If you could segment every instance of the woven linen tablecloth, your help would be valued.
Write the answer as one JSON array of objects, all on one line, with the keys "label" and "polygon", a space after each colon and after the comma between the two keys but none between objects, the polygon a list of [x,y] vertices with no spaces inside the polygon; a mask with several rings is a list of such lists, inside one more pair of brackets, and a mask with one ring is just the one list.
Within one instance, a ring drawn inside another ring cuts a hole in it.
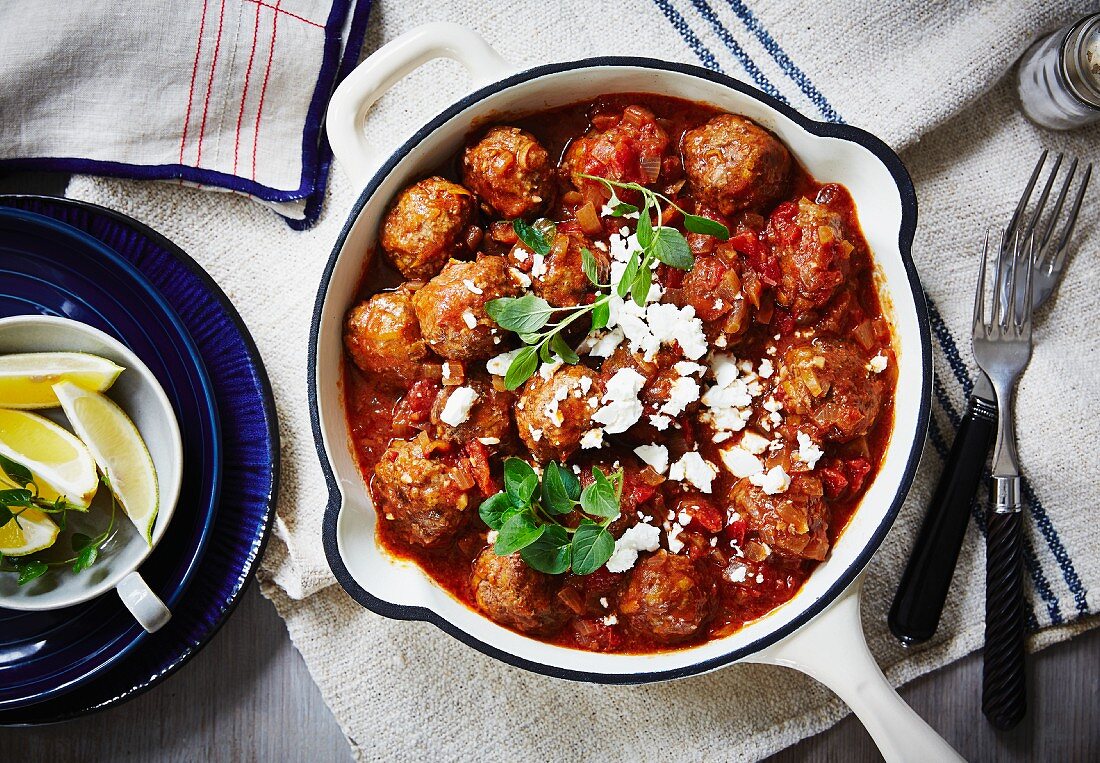
[{"label": "woven linen tablecloth", "polygon": [[[982,646],[984,555],[980,523],[971,523],[947,608],[935,641],[905,653],[885,629],[886,610],[973,380],[974,368],[966,338],[980,240],[988,227],[1006,220],[1041,147],[1065,149],[1093,161],[1100,159],[1100,127],[1060,136],[1034,127],[1018,113],[1012,64],[1032,38],[1091,8],[1091,2],[908,3],[761,0],[749,6],[739,0],[606,0],[600,4],[517,2],[488,5],[474,0],[381,0],[375,6],[366,52],[426,20],[453,20],[475,28],[512,61],[529,65],[601,54],[638,54],[698,64],[745,80],[815,118],[849,122],[879,134],[899,152],[913,175],[921,207],[914,256],[930,300],[936,379],[931,433],[912,494],[867,575],[862,611],[871,648],[891,680],[900,684]],[[296,235],[246,201],[153,183],[75,178],[68,195],[112,206],[145,221],[175,240],[207,268],[235,302],[264,355],[280,410],[284,470],[276,535],[263,564],[263,583],[359,759],[745,760],[759,758],[828,727],[848,711],[832,694],[797,672],[748,664],[677,682],[633,688],[574,684],[527,673],[470,650],[428,624],[389,621],[360,608],[333,583],[322,553],[320,529],[326,494],[311,435],[306,399],[306,345],[317,281],[357,191],[336,167],[325,214],[315,229]],[[1078,316],[1100,313],[1096,189],[1075,238],[1077,250],[1054,308],[1039,316],[1034,357],[1020,387],[1017,409],[1022,462],[1029,478],[1026,571],[1032,649],[1053,643],[1094,624],[1100,601],[1100,564],[1088,510],[1098,498],[1087,453],[1098,432],[1100,335]],[[426,65],[377,103],[366,128],[382,159],[421,124],[469,88],[463,72],[450,62]]]}]

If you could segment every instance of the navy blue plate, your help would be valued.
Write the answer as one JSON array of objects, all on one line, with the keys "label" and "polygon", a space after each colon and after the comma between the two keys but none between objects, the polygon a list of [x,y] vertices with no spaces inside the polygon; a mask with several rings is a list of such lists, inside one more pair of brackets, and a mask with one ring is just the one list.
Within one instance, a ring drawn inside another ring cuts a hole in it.
[{"label": "navy blue plate", "polygon": [[[253,341],[226,297],[198,265],[164,237],[128,217],[94,205],[62,199],[31,197],[0,197],[0,204],[44,214],[70,225],[105,245],[148,280],[178,316],[204,361],[209,383],[206,388],[220,417],[222,454],[221,502],[211,490],[208,511],[186,510],[188,521],[181,521],[182,502],[163,542],[142,568],[149,582],[161,595],[174,589],[173,619],[164,629],[148,637],[136,636],[126,652],[94,676],[64,693],[21,708],[0,710],[0,724],[50,723],[110,706],[141,693],[170,675],[206,644],[228,616],[251,577],[265,545],[273,517],[279,458],[276,416],[270,386]],[[96,325],[89,317],[67,312],[90,293],[58,284],[56,272],[41,273],[40,282],[70,294],[53,307],[2,286],[12,269],[5,253],[0,255],[0,315],[14,312],[60,312]],[[48,633],[66,627],[69,618],[37,613]],[[87,631],[98,632],[110,623],[81,617]],[[125,613],[118,604],[105,597],[91,605],[118,608],[107,614]],[[180,567],[190,567],[190,584],[178,585]],[[147,314],[143,321],[146,330],[153,333],[155,321]],[[209,524],[208,531],[196,531],[200,515]],[[209,480],[210,473],[193,475],[199,482]],[[151,359],[135,348],[156,372]],[[0,645],[9,637],[0,634]]]}]

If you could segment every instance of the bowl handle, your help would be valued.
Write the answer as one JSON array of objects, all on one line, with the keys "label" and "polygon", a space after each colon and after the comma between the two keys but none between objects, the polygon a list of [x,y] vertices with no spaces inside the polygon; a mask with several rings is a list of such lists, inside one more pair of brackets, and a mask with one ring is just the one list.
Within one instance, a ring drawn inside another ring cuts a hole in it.
[{"label": "bowl handle", "polygon": [[149,633],[154,633],[166,624],[171,618],[171,613],[160,599],[150,588],[138,572],[134,571],[122,579],[116,587],[117,592],[126,607],[142,627]]},{"label": "bowl handle", "polygon": [[752,656],[747,661],[780,665],[801,671],[823,683],[847,703],[863,724],[888,763],[914,763],[960,761],[965,760],[901,698],[886,679],[868,648],[861,625],[859,597],[863,578],[862,573],[837,600],[807,624],[783,640]]},{"label": "bowl handle", "polygon": [[387,43],[358,65],[336,90],[331,99],[326,118],[328,135],[335,157],[356,183],[365,184],[369,178],[374,164],[371,160],[372,153],[363,128],[367,111],[388,90],[404,77],[428,61],[443,57],[450,58],[462,64],[469,71],[474,89],[498,80],[514,70],[480,35],[461,25],[448,22],[434,22],[417,27]]}]

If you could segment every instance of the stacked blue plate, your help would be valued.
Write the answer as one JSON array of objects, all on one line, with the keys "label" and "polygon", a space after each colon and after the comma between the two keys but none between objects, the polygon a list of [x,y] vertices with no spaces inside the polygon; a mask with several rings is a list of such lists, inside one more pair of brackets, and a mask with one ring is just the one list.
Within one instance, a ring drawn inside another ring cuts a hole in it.
[{"label": "stacked blue plate", "polygon": [[154,372],[175,407],[185,449],[183,487],[176,513],[162,542],[141,568],[143,577],[174,613],[169,624],[155,634],[146,634],[112,593],[65,611],[17,612],[0,609],[0,725],[53,722],[117,704],[164,680],[206,644],[232,610],[258,564],[273,518],[279,459],[276,416],[269,383],[253,341],[225,295],[193,260],[157,232],[121,214],[83,202],[39,197],[0,197],[0,317],[33,313],[65,316],[102,329],[128,345]]}]

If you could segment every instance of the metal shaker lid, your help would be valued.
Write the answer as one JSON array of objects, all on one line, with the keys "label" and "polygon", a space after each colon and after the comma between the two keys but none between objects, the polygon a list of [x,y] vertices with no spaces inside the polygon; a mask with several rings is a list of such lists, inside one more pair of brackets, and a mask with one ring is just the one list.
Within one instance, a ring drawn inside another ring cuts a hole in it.
[{"label": "metal shaker lid", "polygon": [[1070,89],[1080,100],[1095,108],[1100,109],[1100,14],[1094,14],[1081,20],[1070,29],[1063,45],[1062,52],[1063,73]]}]

